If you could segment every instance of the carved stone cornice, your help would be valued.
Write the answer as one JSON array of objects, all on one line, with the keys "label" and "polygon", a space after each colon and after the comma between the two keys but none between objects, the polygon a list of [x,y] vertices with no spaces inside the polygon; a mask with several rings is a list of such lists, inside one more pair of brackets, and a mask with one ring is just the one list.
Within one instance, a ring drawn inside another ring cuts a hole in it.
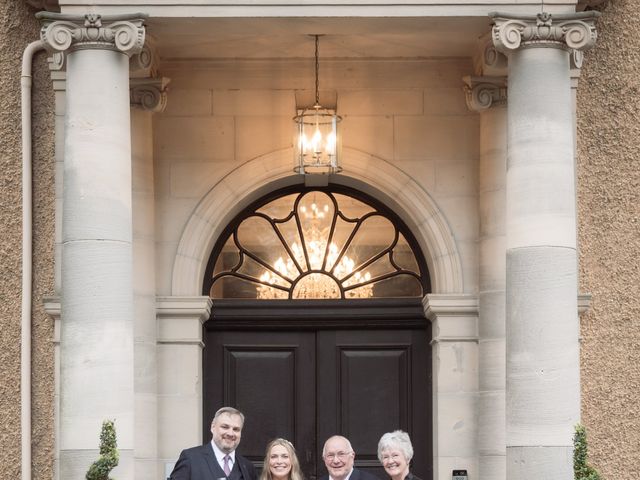
[{"label": "carved stone cornice", "polygon": [[130,79],[130,105],[134,107],[153,112],[161,112],[165,109],[167,102],[167,86],[170,81],[168,78],[157,78]]},{"label": "carved stone cornice", "polygon": [[551,15],[550,13],[542,12],[535,15],[519,15],[494,12],[488,15],[495,21],[492,30],[492,39],[497,50],[506,53],[525,47],[544,47],[581,50],[589,49],[594,45],[597,38],[597,32],[595,26],[595,20],[600,14],[594,10],[580,13]]},{"label": "carved stone cornice", "polygon": [[146,18],[145,14],[102,16],[98,14],[87,14],[83,16],[60,14],[45,12],[39,12],[35,15],[41,22],[41,38],[44,42],[47,49],[52,53],[62,53],[82,49],[105,49],[117,51],[130,56],[140,52],[144,44],[145,38],[144,22]]},{"label": "carved stone cornice", "polygon": [[479,77],[468,76],[463,78],[465,85],[464,89],[468,108],[473,111],[480,112],[496,106],[505,106],[507,102],[507,81],[506,77],[491,77],[487,76]]}]

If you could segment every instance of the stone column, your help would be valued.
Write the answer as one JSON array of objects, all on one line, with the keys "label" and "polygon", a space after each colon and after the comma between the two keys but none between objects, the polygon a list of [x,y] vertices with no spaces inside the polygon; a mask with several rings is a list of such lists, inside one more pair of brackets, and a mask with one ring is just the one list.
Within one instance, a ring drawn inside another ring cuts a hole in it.
[{"label": "stone column", "polygon": [[114,418],[121,462],[113,476],[124,480],[133,478],[134,406],[132,256],[131,159],[129,92],[129,55],[140,51],[144,41],[143,19],[138,16],[103,17],[93,14],[80,17],[42,12],[37,15],[42,23],[41,37],[52,52],[64,53],[66,57],[67,83],[63,178],[62,249],[60,437],[60,479],[83,480],[90,464],[97,459],[100,429],[103,420]]},{"label": "stone column", "polygon": [[577,296],[575,177],[571,88],[569,72],[570,49],[586,49],[595,43],[595,11],[578,14],[522,16],[494,13],[493,41],[497,49],[509,56],[508,98],[508,151],[506,201],[507,260],[506,265],[506,419],[507,477],[522,480],[572,480],[572,430],[580,418],[579,335]]},{"label": "stone column", "polygon": [[505,221],[507,136],[506,77],[465,77],[467,104],[469,109],[480,113],[480,150],[479,183],[480,240],[478,344],[479,370],[478,405],[478,467],[480,480],[502,480],[506,479],[505,410],[505,276],[506,246]]}]

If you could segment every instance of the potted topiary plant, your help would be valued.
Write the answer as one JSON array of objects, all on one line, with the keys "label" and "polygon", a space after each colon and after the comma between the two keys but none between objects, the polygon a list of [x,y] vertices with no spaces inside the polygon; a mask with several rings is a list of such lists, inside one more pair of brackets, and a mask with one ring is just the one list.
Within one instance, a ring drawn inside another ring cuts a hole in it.
[{"label": "potted topiary plant", "polygon": [[575,480],[600,480],[601,478],[597,470],[590,466],[587,461],[588,457],[587,446],[586,430],[584,426],[578,423],[575,427],[574,440],[573,438],[574,448],[573,462],[574,464],[574,474]]},{"label": "potted topiary plant", "polygon": [[99,449],[100,457],[97,461],[92,464],[86,475],[86,480],[113,480],[108,476],[111,470],[118,465],[119,459],[119,453],[117,449],[116,433],[113,420],[105,420],[102,425],[100,437],[100,445]]}]

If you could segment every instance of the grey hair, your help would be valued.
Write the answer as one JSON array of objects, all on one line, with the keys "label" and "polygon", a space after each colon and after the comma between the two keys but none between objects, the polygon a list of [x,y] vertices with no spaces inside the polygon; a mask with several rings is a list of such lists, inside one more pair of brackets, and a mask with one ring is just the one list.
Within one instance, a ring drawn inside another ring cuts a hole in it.
[{"label": "grey hair", "polygon": [[396,430],[396,431],[385,433],[379,440],[377,453],[379,461],[382,462],[382,453],[384,450],[395,449],[400,450],[404,455],[408,464],[410,462],[413,456],[413,447],[408,433],[401,430]]},{"label": "grey hair", "polygon": [[217,419],[222,415],[224,414],[231,415],[236,415],[240,417],[242,425],[244,425],[245,418],[243,413],[240,411],[232,407],[221,407],[215,414],[213,419],[212,420],[212,425],[216,423]]}]

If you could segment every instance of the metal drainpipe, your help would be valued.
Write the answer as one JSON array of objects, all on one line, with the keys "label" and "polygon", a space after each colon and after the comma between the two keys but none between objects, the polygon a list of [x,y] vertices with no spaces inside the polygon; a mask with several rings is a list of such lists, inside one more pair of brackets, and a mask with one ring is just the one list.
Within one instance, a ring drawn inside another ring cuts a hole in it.
[{"label": "metal drainpipe", "polygon": [[21,480],[31,480],[31,465],[32,461],[31,442],[31,334],[32,308],[32,171],[31,95],[32,77],[32,61],[34,53],[44,48],[44,42],[40,40],[31,43],[26,47],[23,55],[21,81],[22,150],[22,299],[21,322]]}]

